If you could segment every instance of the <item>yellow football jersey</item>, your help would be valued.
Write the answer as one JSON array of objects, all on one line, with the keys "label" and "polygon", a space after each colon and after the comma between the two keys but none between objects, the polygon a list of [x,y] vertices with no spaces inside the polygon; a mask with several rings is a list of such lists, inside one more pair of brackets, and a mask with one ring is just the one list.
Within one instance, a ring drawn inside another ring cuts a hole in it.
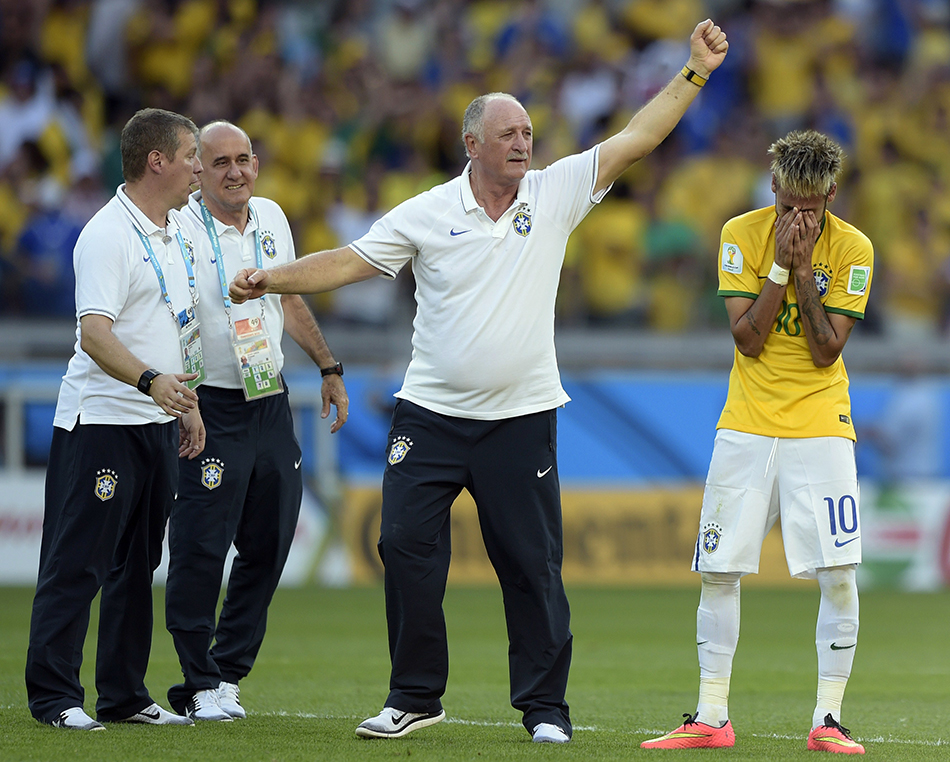
[{"label": "yellow football jersey", "polygon": [[[813,363],[795,293],[794,279],[790,279],[782,307],[759,356],[750,359],[736,349],[726,403],[717,426],[759,435],[790,438],[838,436],[856,439],[851,416],[848,376],[841,356],[828,368],[819,368]],[[814,249],[812,263],[819,295],[826,312],[843,314],[863,319],[873,272],[873,248],[869,239],[856,228],[826,211],[823,229]],[[774,262],[776,209],[772,206],[734,217],[723,226],[719,256],[719,296],[757,298]]]}]

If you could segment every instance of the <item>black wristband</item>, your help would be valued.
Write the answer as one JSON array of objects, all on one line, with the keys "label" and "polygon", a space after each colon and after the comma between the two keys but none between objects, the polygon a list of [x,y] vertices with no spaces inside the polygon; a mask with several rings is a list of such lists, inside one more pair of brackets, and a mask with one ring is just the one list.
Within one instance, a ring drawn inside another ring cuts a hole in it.
[{"label": "black wristband", "polygon": [[160,371],[153,369],[148,369],[143,372],[138,381],[136,387],[139,391],[146,395],[150,395],[150,387],[155,377],[161,375]]},{"label": "black wristband", "polygon": [[320,369],[321,376],[325,377],[329,375],[336,375],[343,376],[344,374],[343,364],[339,362],[334,365],[330,367]]}]

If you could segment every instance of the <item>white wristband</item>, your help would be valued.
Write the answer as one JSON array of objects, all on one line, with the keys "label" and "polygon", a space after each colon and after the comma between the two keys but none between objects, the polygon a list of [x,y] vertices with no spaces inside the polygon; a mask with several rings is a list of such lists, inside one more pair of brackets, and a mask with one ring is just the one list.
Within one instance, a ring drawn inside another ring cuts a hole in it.
[{"label": "white wristband", "polygon": [[786,286],[789,280],[790,270],[784,268],[773,262],[771,270],[768,276],[768,279],[781,286]]}]

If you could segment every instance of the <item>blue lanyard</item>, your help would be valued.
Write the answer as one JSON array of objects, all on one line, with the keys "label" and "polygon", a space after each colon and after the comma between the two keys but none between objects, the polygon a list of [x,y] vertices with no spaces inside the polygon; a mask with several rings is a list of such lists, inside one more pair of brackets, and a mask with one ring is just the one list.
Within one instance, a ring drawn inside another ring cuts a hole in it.
[{"label": "blue lanyard", "polygon": [[[223,257],[219,239],[216,230],[213,218],[202,197],[199,201],[202,217],[213,251],[219,278],[219,282],[226,311],[230,323],[230,315],[232,306],[229,298],[228,281],[224,268]],[[262,253],[262,248],[259,225],[255,232],[256,267],[263,270]],[[262,316],[265,299],[265,295],[260,296]],[[253,208],[249,205],[249,212],[253,212]]]},{"label": "blue lanyard", "polygon": [[[140,238],[148,254],[148,259],[151,263],[156,274],[162,293],[162,297],[172,317],[180,327],[185,325],[189,319],[186,311],[180,317],[175,311],[169,296],[163,272],[158,259],[155,255],[148,238],[136,226],[134,229]],[[175,233],[188,277],[188,286],[192,301],[192,309],[197,304],[198,300],[194,271],[186,250],[180,229]]]}]

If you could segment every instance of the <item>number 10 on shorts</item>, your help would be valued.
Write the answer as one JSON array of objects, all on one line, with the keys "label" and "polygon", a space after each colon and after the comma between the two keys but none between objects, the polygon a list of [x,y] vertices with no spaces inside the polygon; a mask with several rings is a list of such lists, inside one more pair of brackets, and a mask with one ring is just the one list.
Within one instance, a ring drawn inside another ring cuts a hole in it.
[{"label": "number 10 on shorts", "polygon": [[[855,498],[851,495],[843,495],[836,503],[833,497],[825,497],[824,499],[828,507],[831,536],[837,537],[839,528],[844,535],[856,533],[858,526],[857,503]],[[836,539],[835,545],[839,547],[857,538],[851,538],[843,541]]]}]

